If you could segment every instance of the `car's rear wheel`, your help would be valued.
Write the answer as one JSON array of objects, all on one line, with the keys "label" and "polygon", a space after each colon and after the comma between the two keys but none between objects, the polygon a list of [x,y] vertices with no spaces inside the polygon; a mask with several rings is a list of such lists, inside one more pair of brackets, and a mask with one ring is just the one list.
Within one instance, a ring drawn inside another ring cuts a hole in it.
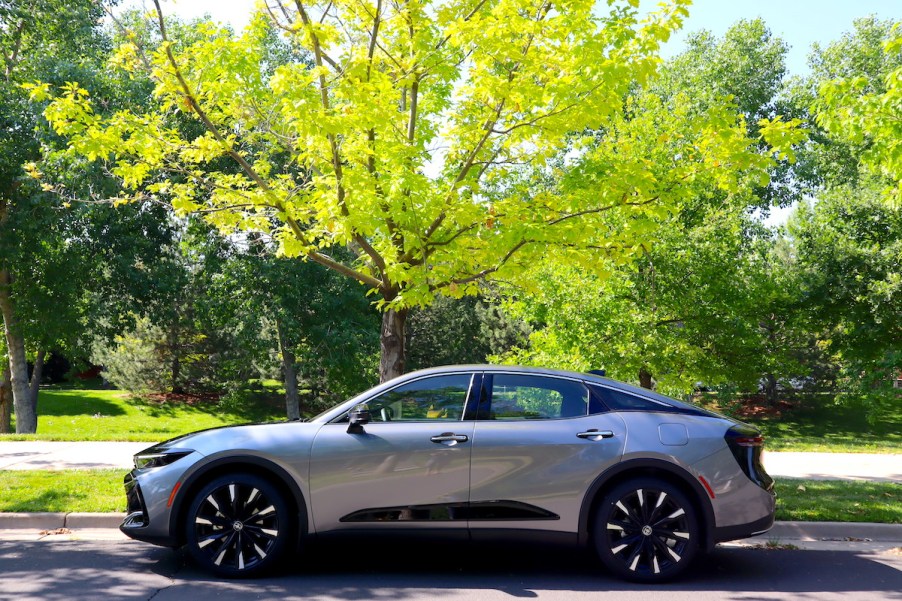
[{"label": "car's rear wheel", "polygon": [[200,489],[193,499],[187,515],[186,527],[188,551],[197,563],[216,574],[229,577],[254,576],[269,570],[282,559],[293,535],[294,526],[288,503],[278,489],[265,479],[250,474],[239,473],[216,478]]},{"label": "car's rear wheel", "polygon": [[597,552],[602,562],[610,571],[625,579],[650,583],[661,582],[671,579],[684,571],[698,552],[700,535],[698,520],[694,506],[679,488],[665,481],[652,478],[641,478],[624,482],[614,487],[603,499],[599,506],[595,517],[593,537]]}]

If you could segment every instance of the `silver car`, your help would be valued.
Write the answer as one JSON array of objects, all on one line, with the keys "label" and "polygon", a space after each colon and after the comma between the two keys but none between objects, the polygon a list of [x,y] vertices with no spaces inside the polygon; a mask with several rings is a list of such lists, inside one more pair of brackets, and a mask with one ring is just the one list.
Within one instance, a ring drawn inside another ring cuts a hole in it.
[{"label": "silver car", "polygon": [[667,397],[596,375],[544,369],[498,366],[451,366],[410,373],[372,389],[307,421],[229,427],[193,433],[153,446],[135,456],[135,469],[125,477],[129,513],[120,529],[131,538],[172,547],[186,546],[196,563],[222,576],[258,575],[305,547],[315,538],[366,531],[366,535],[426,533],[433,537],[498,538],[512,533],[557,539],[593,547],[605,568],[620,577],[646,582],[662,581],[681,573],[699,552],[721,542],[767,532],[775,518],[774,483],[761,466],[762,437],[755,428]]}]

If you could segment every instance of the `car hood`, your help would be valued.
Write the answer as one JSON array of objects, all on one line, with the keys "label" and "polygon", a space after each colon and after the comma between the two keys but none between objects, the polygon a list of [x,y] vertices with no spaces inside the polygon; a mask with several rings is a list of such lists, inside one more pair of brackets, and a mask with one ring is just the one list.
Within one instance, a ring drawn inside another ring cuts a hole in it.
[{"label": "car hood", "polygon": [[164,441],[145,449],[137,454],[152,453],[159,453],[178,449],[195,451],[205,455],[209,455],[228,450],[268,450],[274,447],[289,444],[297,444],[306,439],[311,439],[323,424],[317,423],[293,421],[271,423],[216,427],[187,434]]}]

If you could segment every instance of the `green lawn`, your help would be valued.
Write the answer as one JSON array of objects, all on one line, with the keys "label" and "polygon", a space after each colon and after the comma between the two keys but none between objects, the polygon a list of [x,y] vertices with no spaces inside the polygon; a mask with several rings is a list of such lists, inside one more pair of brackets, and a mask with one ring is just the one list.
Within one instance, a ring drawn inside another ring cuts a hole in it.
[{"label": "green lawn", "polygon": [[40,392],[38,411],[38,432],[34,435],[3,435],[2,440],[92,441],[103,440],[126,441],[159,441],[196,430],[220,426],[284,418],[284,409],[267,402],[250,402],[244,407],[225,407],[216,403],[200,403],[196,404],[147,402],[132,398],[123,392],[114,390],[48,389]]},{"label": "green lawn", "polygon": [[[797,401],[791,409],[784,410],[777,416],[764,415],[738,418],[762,429],[766,439],[766,449],[774,451],[825,452],[902,453],[902,400],[894,407],[887,409],[875,419],[869,420],[866,412],[861,406],[837,404],[828,396],[811,395],[803,401]],[[719,406],[715,403],[702,403],[726,414],[735,414],[727,407]]]},{"label": "green lawn", "polygon": [[[1,440],[25,440],[29,439],[71,441],[90,440],[157,441],[200,429],[233,424],[283,419],[284,415],[283,403],[273,391],[247,394],[247,401],[224,406],[216,403],[201,403],[197,404],[145,402],[115,390],[63,389],[55,387],[41,390],[39,404],[38,434],[25,436],[4,435]],[[872,424],[862,409],[821,399],[785,411],[778,417],[763,417],[741,418],[762,428],[766,437],[766,448],[773,451],[874,452],[902,453],[902,403]]]},{"label": "green lawn", "polygon": [[894,483],[827,481],[781,479],[776,482],[777,502],[777,520],[804,521],[872,522],[901,524],[902,520],[902,484]]},{"label": "green lawn", "polygon": [[860,409],[838,405],[829,405],[814,409],[803,407],[776,418],[755,420],[755,424],[761,426],[766,437],[766,449],[777,451],[839,452],[902,453],[902,411],[883,416],[875,423],[869,423],[864,412]]},{"label": "green lawn", "polygon": [[[0,512],[112,512],[125,510],[125,500],[122,481],[125,470],[45,471],[11,471],[0,471]],[[902,484],[887,483],[794,480],[782,479],[776,484],[778,497],[777,520],[902,523]]]},{"label": "green lawn", "polygon": [[0,471],[0,489],[3,493],[0,497],[0,512],[125,512],[126,504],[123,485],[124,470],[48,471],[44,470],[32,471]]}]

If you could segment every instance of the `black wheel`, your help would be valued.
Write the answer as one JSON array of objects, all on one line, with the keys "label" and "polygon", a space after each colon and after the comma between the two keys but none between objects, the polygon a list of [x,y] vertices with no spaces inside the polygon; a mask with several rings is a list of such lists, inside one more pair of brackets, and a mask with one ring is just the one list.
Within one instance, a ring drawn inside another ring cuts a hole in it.
[{"label": "black wheel", "polygon": [[613,488],[605,497],[597,509],[593,535],[596,549],[603,564],[618,576],[631,580],[650,583],[661,582],[671,579],[685,570],[698,552],[700,533],[695,509],[687,497],[676,487],[664,481],[651,478],[643,478],[625,482]]},{"label": "black wheel", "polygon": [[221,576],[234,577],[258,575],[276,565],[284,555],[295,529],[288,505],[280,492],[266,480],[249,474],[240,473],[217,478],[202,488],[194,498],[189,509],[186,522],[187,546],[190,554],[201,566]]}]

